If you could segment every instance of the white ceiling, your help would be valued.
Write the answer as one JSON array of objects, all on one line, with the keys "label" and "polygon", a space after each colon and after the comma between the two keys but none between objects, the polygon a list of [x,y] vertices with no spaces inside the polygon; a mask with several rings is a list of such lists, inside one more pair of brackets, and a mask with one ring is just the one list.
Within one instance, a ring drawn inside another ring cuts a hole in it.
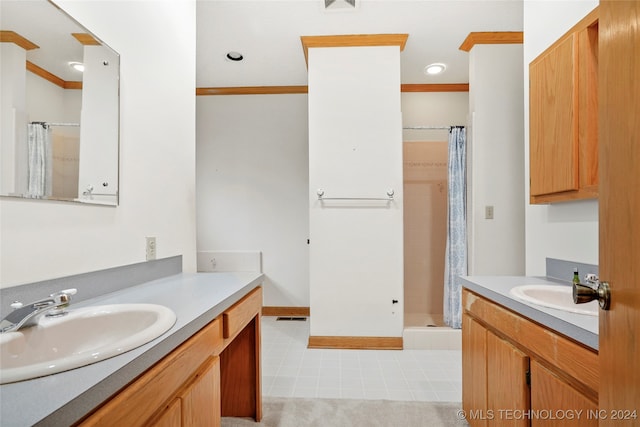
[{"label": "white ceiling", "polygon": [[[324,10],[324,0],[201,0],[197,2],[197,87],[269,86],[274,85],[307,85],[307,71],[300,36],[362,34],[409,33],[406,46],[401,55],[401,83],[421,84],[428,83],[468,83],[468,53],[458,49],[470,32],[497,31],[523,31],[523,0],[357,0],[356,8],[342,8],[338,10]],[[424,66],[434,62],[447,63],[447,72],[438,76],[426,76],[423,72]],[[239,51],[246,58],[240,62],[231,62],[224,57],[228,51]],[[336,0],[336,4],[347,4],[342,0]]]},{"label": "white ceiling", "polygon": [[[300,36],[362,34],[409,33],[405,49],[401,55],[401,83],[421,84],[426,83],[468,83],[468,53],[458,49],[460,45],[471,31],[522,31],[523,0],[358,0],[354,9],[341,0],[336,0],[333,6],[347,6],[334,10],[325,10],[324,0],[197,0],[197,87],[307,85],[307,72]],[[46,18],[45,5],[51,6],[44,0],[2,0],[2,30],[14,30],[38,45],[40,49],[29,51],[28,59],[65,80],[81,80],[80,76],[66,65],[67,61],[80,60],[83,46],[67,34],[71,32],[83,32],[69,19],[70,28],[63,28],[62,20]],[[446,73],[436,76],[428,76],[423,73],[424,66],[434,62],[441,62],[447,65]],[[10,11],[25,6],[31,8],[27,18],[8,24],[8,19],[19,14]],[[244,61],[234,62],[225,59],[228,51],[238,51],[244,55]],[[57,35],[44,35],[48,24],[53,24]],[[63,48],[67,51],[63,54],[56,51]]]},{"label": "white ceiling", "polygon": [[69,61],[82,62],[83,54],[83,45],[74,38],[70,33],[83,33],[88,31],[46,0],[0,0],[0,29],[14,32],[39,46],[39,48],[27,51],[27,59],[63,80],[70,81],[82,81],[82,73],[71,69],[68,65]]}]

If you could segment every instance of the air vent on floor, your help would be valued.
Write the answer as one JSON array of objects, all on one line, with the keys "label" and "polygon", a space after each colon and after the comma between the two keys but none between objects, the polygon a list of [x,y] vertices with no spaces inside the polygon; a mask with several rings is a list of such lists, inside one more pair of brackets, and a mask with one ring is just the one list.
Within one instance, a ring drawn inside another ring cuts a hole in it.
[{"label": "air vent on floor", "polygon": [[307,318],[305,317],[277,317],[276,321],[306,321]]}]

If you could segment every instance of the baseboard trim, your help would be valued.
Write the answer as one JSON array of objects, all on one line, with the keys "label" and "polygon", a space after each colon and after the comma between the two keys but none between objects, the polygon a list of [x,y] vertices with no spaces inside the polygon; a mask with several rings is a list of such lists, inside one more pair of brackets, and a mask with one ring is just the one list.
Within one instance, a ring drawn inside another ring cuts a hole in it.
[{"label": "baseboard trim", "polygon": [[308,348],[339,349],[378,349],[399,350],[403,349],[403,337],[365,337],[343,336],[309,336]]},{"label": "baseboard trim", "polygon": [[262,306],[262,316],[284,316],[289,317],[310,316],[310,307],[293,307],[271,306]]}]

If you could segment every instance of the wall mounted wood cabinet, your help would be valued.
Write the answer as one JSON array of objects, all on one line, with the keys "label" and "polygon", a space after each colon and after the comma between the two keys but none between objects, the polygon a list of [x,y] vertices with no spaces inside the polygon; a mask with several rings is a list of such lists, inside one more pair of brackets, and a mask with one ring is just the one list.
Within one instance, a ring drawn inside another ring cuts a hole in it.
[{"label": "wall mounted wood cabinet", "polygon": [[598,356],[597,352],[533,322],[522,316],[465,289],[463,293],[462,353],[463,395],[463,407],[469,424],[473,427],[506,426],[598,426]]},{"label": "wall mounted wood cabinet", "polygon": [[557,202],[598,197],[598,146],[597,142],[598,124],[598,9],[596,8],[529,64],[530,85],[530,200],[532,204]]}]

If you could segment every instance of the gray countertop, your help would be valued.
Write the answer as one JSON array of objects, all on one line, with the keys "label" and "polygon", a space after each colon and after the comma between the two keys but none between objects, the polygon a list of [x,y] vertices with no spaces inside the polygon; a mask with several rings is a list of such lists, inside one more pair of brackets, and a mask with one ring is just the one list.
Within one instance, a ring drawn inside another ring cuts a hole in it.
[{"label": "gray countertop", "polygon": [[464,276],[460,278],[463,287],[520,314],[525,317],[598,351],[598,341],[599,321],[598,316],[593,316],[573,313],[557,309],[549,308],[533,304],[516,298],[508,293],[514,286],[539,284],[565,286],[572,286],[569,284],[538,277],[514,276]]},{"label": "gray countertop", "polygon": [[95,305],[127,303],[149,303],[167,306],[175,312],[177,319],[173,327],[158,338],[142,346],[112,358],[94,364],[49,376],[0,386],[0,426],[56,425],[60,426],[73,424],[168,354],[196,332],[218,316],[252,290],[261,284],[263,277],[262,273],[194,273],[190,274],[179,274],[152,281],[75,304],[76,307]]}]

